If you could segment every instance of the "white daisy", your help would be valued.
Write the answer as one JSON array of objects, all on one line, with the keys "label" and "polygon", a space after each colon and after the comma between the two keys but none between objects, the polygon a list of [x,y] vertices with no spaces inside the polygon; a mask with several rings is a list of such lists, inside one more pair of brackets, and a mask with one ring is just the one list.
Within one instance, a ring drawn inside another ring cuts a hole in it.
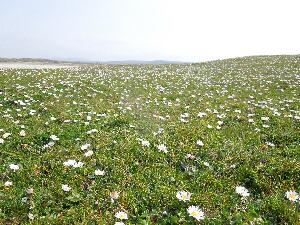
[{"label": "white daisy", "polygon": [[92,156],[94,152],[91,150],[87,151],[84,155],[86,157]]},{"label": "white daisy", "polygon": [[51,135],[50,138],[54,141],[58,141],[60,139],[55,135]]},{"label": "white daisy", "polygon": [[105,171],[98,169],[96,170],[94,171],[96,172],[94,172],[96,176],[104,176],[105,175]]},{"label": "white daisy", "polygon": [[235,190],[237,194],[241,195],[243,197],[247,197],[251,194],[249,192],[245,187],[241,186],[237,186]]},{"label": "white daisy", "polygon": [[11,133],[4,133],[2,137],[4,138],[2,139],[5,139],[9,137],[10,135],[11,137]]},{"label": "white daisy", "polygon": [[22,138],[23,137],[27,135],[26,134],[25,130],[21,130],[19,134]]},{"label": "white daisy", "polygon": [[161,152],[167,153],[168,152],[167,149],[166,145],[162,144],[161,144],[157,146],[158,151]]},{"label": "white daisy", "polygon": [[12,186],[13,183],[11,181],[7,181],[3,184],[7,187]]},{"label": "white daisy", "polygon": [[142,140],[141,143],[142,146],[145,147],[149,147],[150,146],[150,142],[146,140]]},{"label": "white daisy", "polygon": [[123,212],[124,211],[120,211],[116,213],[115,216],[117,218],[123,220],[127,220],[128,218],[128,217],[127,213]]},{"label": "white daisy", "polygon": [[76,164],[76,160],[69,159],[71,160],[68,160],[63,163],[65,167],[66,166],[74,166]]},{"label": "white daisy", "polygon": [[181,192],[177,192],[176,196],[180,201],[184,201],[185,202],[190,200],[191,194],[191,193],[183,191],[179,191]]},{"label": "white daisy", "polygon": [[81,150],[86,150],[92,145],[88,144],[85,144],[81,146]]},{"label": "white daisy", "polygon": [[197,140],[196,144],[199,146],[202,146],[200,147],[204,146],[204,144],[201,140]]},{"label": "white daisy", "polygon": [[300,199],[299,198],[298,194],[294,191],[287,191],[285,194],[286,198],[291,201],[294,202],[295,202]]},{"label": "white daisy", "polygon": [[62,190],[66,192],[68,192],[72,189],[67,185],[63,184],[62,186]]},{"label": "white daisy", "polygon": [[19,169],[19,166],[15,164],[10,164],[9,167],[10,169],[15,171]]},{"label": "white daisy", "polygon": [[116,222],[115,225],[126,225],[122,222]]},{"label": "white daisy", "polygon": [[204,217],[204,212],[197,206],[190,206],[187,210],[190,216],[194,217],[195,219],[199,221],[199,220],[203,220],[205,216]]}]

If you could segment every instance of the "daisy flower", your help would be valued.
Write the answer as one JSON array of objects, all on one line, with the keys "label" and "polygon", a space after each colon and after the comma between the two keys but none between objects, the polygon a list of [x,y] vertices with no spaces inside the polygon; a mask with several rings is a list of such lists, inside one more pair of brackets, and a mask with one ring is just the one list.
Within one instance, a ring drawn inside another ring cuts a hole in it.
[{"label": "daisy flower", "polygon": [[27,135],[26,134],[25,130],[21,130],[19,134],[22,138],[23,137]]},{"label": "daisy flower", "polygon": [[66,192],[68,192],[72,189],[67,185],[63,184],[62,186],[62,190]]},{"label": "daisy flower", "polygon": [[10,164],[9,167],[11,170],[15,171],[19,169],[19,166],[15,164]]},{"label": "daisy flower", "polygon": [[168,152],[167,149],[166,145],[162,144],[161,144],[157,146],[158,151],[161,152],[167,153]]},{"label": "daisy flower", "polygon": [[299,198],[298,194],[294,191],[287,191],[285,194],[286,198],[291,201],[294,202],[295,202],[300,199]]},{"label": "daisy flower", "polygon": [[60,139],[55,135],[51,135],[50,138],[54,141],[58,141]]},{"label": "daisy flower", "polygon": [[4,133],[2,137],[3,137],[3,139],[9,138],[8,137],[12,134],[10,133]]},{"label": "daisy flower", "polygon": [[181,192],[177,192],[176,197],[181,201],[185,202],[190,200],[191,194],[191,193],[183,191],[179,191]]},{"label": "daisy flower", "polygon": [[13,183],[11,181],[7,181],[3,184],[7,187],[12,186]]},{"label": "daisy flower", "polygon": [[150,142],[146,140],[142,140],[141,143],[142,146],[145,147],[149,147],[150,146]]},{"label": "daisy flower", "polygon": [[78,161],[80,162],[76,162],[73,166],[75,168],[79,168],[83,166],[84,164],[85,163]]},{"label": "daisy flower", "polygon": [[122,222],[116,222],[115,225],[126,225]]},{"label": "daisy flower", "polygon": [[204,217],[204,212],[197,206],[190,206],[187,210],[190,216],[194,217],[195,219],[199,221],[199,220],[203,220],[205,216]]},{"label": "daisy flower", "polygon": [[117,218],[123,220],[127,220],[128,218],[128,217],[127,213],[123,212],[124,211],[120,211],[116,213],[115,216]]},{"label": "daisy flower", "polygon": [[74,166],[76,163],[76,161],[71,159],[69,160],[68,160],[63,163],[65,167],[66,166]]},{"label": "daisy flower", "polygon": [[247,197],[251,194],[249,192],[245,187],[241,186],[237,186],[235,190],[237,194],[238,194],[243,197]]},{"label": "daisy flower", "polygon": [[81,146],[81,150],[86,150],[92,145],[88,144],[85,144]]},{"label": "daisy flower", "polygon": [[92,156],[93,155],[93,151],[91,150],[87,151],[84,155],[86,157]]},{"label": "daisy flower", "polygon": [[96,176],[104,176],[105,175],[105,171],[98,169],[96,170],[94,171],[96,172],[94,172]]},{"label": "daisy flower", "polygon": [[204,144],[201,140],[197,140],[196,144],[199,146],[202,146],[200,147],[204,146]]},{"label": "daisy flower", "polygon": [[29,213],[28,216],[29,219],[32,220],[34,219],[34,215],[31,213]]}]

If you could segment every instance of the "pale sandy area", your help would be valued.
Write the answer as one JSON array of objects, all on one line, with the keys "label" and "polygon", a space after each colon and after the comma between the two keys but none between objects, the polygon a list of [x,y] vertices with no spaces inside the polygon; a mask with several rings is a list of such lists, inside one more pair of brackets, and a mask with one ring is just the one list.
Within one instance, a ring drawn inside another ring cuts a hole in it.
[{"label": "pale sandy area", "polygon": [[71,68],[76,67],[76,65],[68,64],[52,64],[44,63],[18,62],[0,62],[0,69],[48,69],[65,68]]}]

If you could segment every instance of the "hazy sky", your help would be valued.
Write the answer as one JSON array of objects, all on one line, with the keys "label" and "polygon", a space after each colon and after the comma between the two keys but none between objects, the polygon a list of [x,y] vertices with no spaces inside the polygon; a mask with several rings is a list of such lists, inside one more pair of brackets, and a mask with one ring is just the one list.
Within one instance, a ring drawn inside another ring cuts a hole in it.
[{"label": "hazy sky", "polygon": [[200,61],[223,58],[250,55],[273,54],[300,54],[300,0],[160,0],[0,0],[0,57],[25,57],[71,59],[97,60],[101,61],[112,60],[125,60],[132,59],[145,60],[160,59],[190,61]]}]

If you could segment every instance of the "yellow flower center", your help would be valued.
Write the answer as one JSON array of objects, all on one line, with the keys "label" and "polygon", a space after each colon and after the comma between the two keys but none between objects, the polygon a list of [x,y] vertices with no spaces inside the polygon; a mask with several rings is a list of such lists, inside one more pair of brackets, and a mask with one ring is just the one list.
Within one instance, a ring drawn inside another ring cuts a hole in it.
[{"label": "yellow flower center", "polygon": [[195,211],[191,213],[191,216],[196,217],[198,216],[198,212],[196,211]]},{"label": "yellow flower center", "polygon": [[291,200],[295,200],[295,195],[294,194],[290,194],[290,198]]}]

